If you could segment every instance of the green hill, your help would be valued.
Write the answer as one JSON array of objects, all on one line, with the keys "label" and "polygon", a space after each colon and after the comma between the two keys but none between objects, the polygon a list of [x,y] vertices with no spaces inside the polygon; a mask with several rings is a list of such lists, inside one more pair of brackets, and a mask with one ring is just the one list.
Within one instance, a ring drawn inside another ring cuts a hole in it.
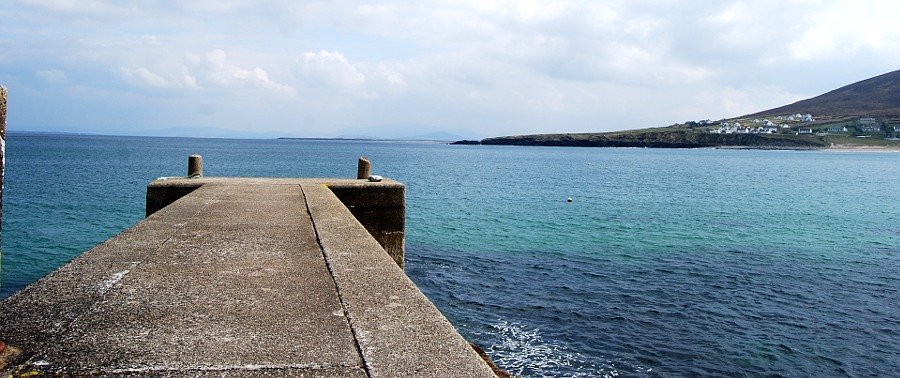
[{"label": "green hill", "polygon": [[573,133],[506,136],[490,138],[479,141],[461,141],[456,144],[609,147],[648,147],[671,148],[727,147],[775,149],[866,148],[879,148],[900,149],[900,141],[896,140],[900,135],[900,70],[898,70],[842,87],[819,96],[780,107],[740,117],[715,121],[688,122],[667,127],[600,133]]},{"label": "green hill", "polygon": [[810,114],[820,117],[846,117],[851,116],[889,118],[900,117],[900,69],[839,88],[818,96],[791,104],[745,116],[742,118],[774,116],[788,114]]}]

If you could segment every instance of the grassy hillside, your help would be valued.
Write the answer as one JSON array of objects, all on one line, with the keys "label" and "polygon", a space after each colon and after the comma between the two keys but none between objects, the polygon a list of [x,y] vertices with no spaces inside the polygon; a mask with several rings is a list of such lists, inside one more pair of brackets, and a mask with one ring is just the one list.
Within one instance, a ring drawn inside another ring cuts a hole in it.
[{"label": "grassy hillside", "polygon": [[900,149],[900,141],[896,140],[900,135],[900,69],[846,86],[816,97],[788,105],[741,117],[713,122],[708,121],[688,122],[667,127],[602,133],[582,133],[525,135],[488,138],[481,141],[462,141],[456,143],[463,144],[518,145],[619,147],[651,147],[674,148],[725,147],[788,149],[845,148],[879,148]]},{"label": "grassy hillside", "polygon": [[900,117],[900,70],[898,70],[842,87],[819,96],[804,100],[788,105],[745,116],[745,118],[774,116],[785,114],[811,114],[818,117],[828,116],[833,117],[851,116],[888,118],[893,117]]},{"label": "grassy hillside", "polygon": [[[695,148],[712,147],[751,148],[764,149],[810,149],[872,147],[894,149],[900,149],[900,141],[884,139],[890,132],[876,132],[864,133],[858,131],[855,122],[843,119],[839,122],[820,121],[802,124],[802,128],[807,128],[812,131],[807,134],[797,134],[798,127],[782,130],[773,134],[739,133],[727,134],[710,132],[722,124],[718,122],[702,126],[694,124],[683,124],[660,128],[645,129],[603,133],[578,133],[522,135],[489,138],[482,140],[479,144],[492,145],[558,146],[603,147]],[[847,127],[847,132],[831,133],[826,131],[832,127]],[[467,142],[459,144],[473,144]]]},{"label": "grassy hillside", "polygon": [[736,134],[715,134],[704,131],[686,128],[673,127],[606,133],[546,134],[499,137],[482,140],[480,144],[493,145],[532,145],[555,146],[612,147],[644,147],[667,148],[729,147],[780,148],[823,148],[829,146],[828,142],[820,137],[812,135],[798,136],[794,135]]}]

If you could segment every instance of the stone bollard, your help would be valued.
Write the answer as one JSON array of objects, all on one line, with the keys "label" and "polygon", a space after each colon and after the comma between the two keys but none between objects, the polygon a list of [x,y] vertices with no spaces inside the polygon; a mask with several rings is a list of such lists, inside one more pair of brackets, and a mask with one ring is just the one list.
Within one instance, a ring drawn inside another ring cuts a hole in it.
[{"label": "stone bollard", "polygon": [[360,157],[358,164],[358,172],[357,179],[368,179],[371,174],[371,164],[368,159],[364,157]]},{"label": "stone bollard", "polygon": [[189,156],[188,165],[188,177],[202,177],[202,170],[203,168],[201,155],[194,154]]}]

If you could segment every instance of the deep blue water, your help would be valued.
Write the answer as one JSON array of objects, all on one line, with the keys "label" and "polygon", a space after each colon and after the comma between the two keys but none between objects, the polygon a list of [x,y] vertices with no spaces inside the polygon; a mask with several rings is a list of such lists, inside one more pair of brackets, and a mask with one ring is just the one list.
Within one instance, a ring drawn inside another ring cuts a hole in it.
[{"label": "deep blue water", "polygon": [[153,177],[184,175],[188,154],[202,153],[206,176],[353,177],[358,156],[370,157],[374,173],[404,181],[408,187],[407,273],[466,337],[485,348],[499,364],[515,374],[530,376],[700,375],[891,376],[900,368],[900,153],[874,153],[453,146],[429,143],[274,140],[236,140],[11,134],[9,138],[3,224],[3,254],[0,296],[4,297],[143,218],[145,186]]}]

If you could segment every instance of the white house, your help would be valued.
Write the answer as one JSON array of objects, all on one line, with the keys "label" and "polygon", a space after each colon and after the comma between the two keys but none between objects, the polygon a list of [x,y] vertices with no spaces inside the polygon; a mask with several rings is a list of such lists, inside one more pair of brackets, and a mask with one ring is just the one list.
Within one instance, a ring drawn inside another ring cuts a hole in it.
[{"label": "white house", "polygon": [[863,117],[865,118],[861,118],[858,120],[858,124],[863,125],[873,125],[877,123],[877,121],[875,118],[867,117]]}]

